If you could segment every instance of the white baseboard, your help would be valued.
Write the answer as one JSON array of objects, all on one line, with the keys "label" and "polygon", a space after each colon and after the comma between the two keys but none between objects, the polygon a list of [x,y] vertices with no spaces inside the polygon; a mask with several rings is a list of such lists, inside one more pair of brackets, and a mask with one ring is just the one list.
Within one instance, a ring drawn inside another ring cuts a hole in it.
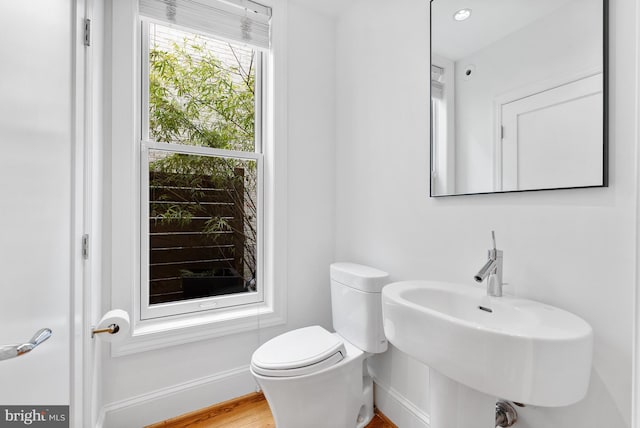
[{"label": "white baseboard", "polygon": [[249,371],[249,366],[243,366],[234,369],[165,388],[124,400],[105,405],[100,415],[96,428],[126,428],[140,427],[164,420],[240,396],[256,391],[256,383]]},{"label": "white baseboard", "polygon": [[395,424],[399,427],[404,428],[430,428],[430,420],[429,415],[420,409],[394,389],[374,378],[375,398],[375,404],[378,409]]},{"label": "white baseboard", "polygon": [[[119,428],[140,427],[164,420],[256,391],[256,383],[250,373],[248,365],[237,368],[162,389],[105,405],[100,414],[96,428]],[[430,428],[429,415],[417,407],[394,389],[375,379],[375,404],[384,414],[398,426],[404,428]]]}]

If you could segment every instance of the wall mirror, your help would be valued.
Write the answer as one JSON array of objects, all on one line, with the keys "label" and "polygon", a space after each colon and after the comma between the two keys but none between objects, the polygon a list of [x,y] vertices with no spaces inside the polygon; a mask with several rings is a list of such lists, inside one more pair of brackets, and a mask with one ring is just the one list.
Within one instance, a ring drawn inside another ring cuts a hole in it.
[{"label": "wall mirror", "polygon": [[606,0],[431,0],[431,196],[439,196],[552,189],[607,186],[607,133]]}]

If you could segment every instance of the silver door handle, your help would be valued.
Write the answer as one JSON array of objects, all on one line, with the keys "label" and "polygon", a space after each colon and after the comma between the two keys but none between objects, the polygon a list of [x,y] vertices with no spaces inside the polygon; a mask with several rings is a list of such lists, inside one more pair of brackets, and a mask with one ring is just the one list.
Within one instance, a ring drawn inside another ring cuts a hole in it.
[{"label": "silver door handle", "polygon": [[35,333],[32,338],[28,342],[18,345],[8,345],[0,346],[0,361],[9,359],[23,355],[31,351],[43,342],[47,340],[52,334],[52,330],[48,328],[43,328]]}]

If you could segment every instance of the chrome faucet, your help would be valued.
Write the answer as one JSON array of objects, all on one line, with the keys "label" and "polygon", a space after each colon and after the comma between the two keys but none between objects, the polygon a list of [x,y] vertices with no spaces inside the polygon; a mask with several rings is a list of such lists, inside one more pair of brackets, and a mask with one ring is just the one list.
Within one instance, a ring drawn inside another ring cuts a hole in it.
[{"label": "chrome faucet", "polygon": [[492,232],[493,249],[488,250],[488,259],[484,266],[478,271],[474,277],[476,282],[480,283],[488,277],[487,286],[487,295],[494,297],[502,297],[503,261],[503,251],[496,249],[495,231]]}]

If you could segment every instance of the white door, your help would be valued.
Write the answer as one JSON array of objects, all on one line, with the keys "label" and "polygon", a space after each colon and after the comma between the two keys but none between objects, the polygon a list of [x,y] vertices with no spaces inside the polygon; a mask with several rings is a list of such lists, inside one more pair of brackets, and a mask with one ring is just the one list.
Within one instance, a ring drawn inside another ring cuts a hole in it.
[{"label": "white door", "polygon": [[[4,422],[21,422],[26,426],[69,426],[68,408],[71,397],[71,340],[70,335],[72,267],[71,243],[74,217],[72,210],[73,84],[72,80],[73,42],[73,0],[20,0],[0,3],[0,172],[0,344],[4,356],[0,364],[0,426],[12,426]],[[30,352],[14,358],[11,345],[19,345],[29,341],[37,330],[50,328],[53,335]]]},{"label": "white door", "polygon": [[505,104],[501,105],[502,133],[502,162],[497,164],[497,168],[502,170],[502,190],[519,190],[601,185],[603,174],[603,136],[601,131],[603,119],[603,80],[601,73],[540,92]]}]

